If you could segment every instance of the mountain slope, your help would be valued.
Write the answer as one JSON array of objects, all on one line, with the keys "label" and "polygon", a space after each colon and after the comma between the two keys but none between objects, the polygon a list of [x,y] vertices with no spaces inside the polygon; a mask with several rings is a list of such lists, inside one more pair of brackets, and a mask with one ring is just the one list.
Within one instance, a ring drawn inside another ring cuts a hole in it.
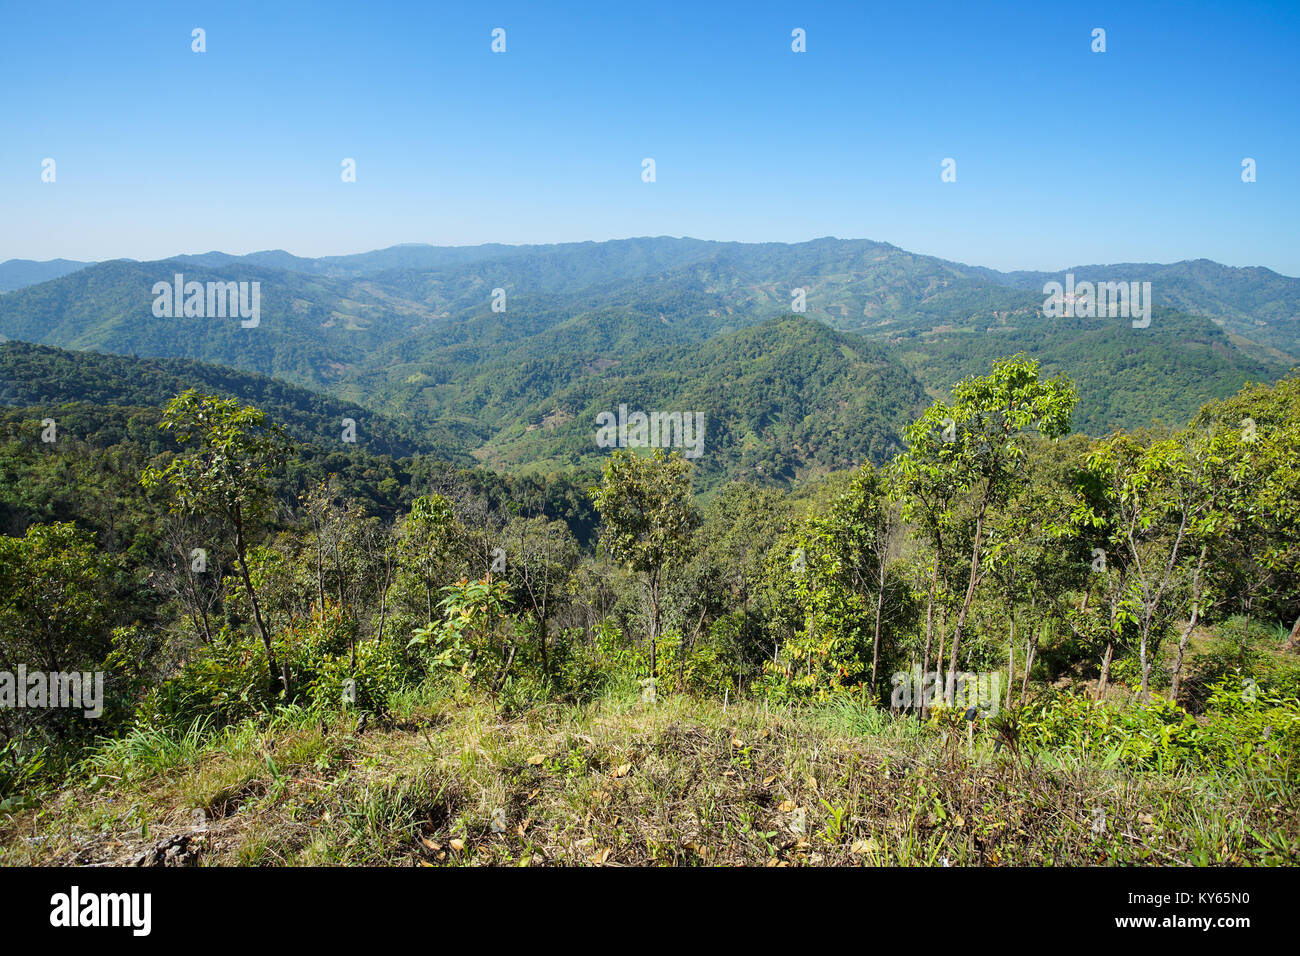
[{"label": "mountain slope", "polygon": [[[96,265],[56,280],[0,296],[0,336],[66,348],[209,361],[314,387],[327,386],[381,343],[404,333],[413,325],[430,318],[426,309],[359,282],[312,277],[260,267],[199,268],[172,260],[147,263],[120,260]],[[257,328],[243,328],[238,318],[155,318],[153,288],[157,282],[171,283],[178,272],[188,281],[260,283],[260,319]]]},{"label": "mountain slope", "polygon": [[1206,401],[1235,394],[1248,381],[1272,381],[1288,371],[1285,364],[1256,359],[1237,348],[1225,332],[1210,320],[1156,307],[1149,328],[1134,329],[1127,319],[1047,318],[1035,315],[1010,316],[985,328],[962,332],[930,332],[894,339],[895,355],[922,381],[933,396],[945,395],[964,376],[986,373],[994,359],[1021,351],[1039,360],[1048,373],[1065,372],[1078,385],[1080,400],[1073,417],[1074,429],[1098,436],[1118,427],[1133,428],[1158,420],[1177,427],[1186,423]]},{"label": "mountain slope", "polygon": [[[1158,317],[1147,330],[1132,330],[1124,320],[1058,320],[1042,316],[1044,273],[1000,273],[909,252],[883,242],[826,238],[796,244],[742,244],[661,237],[550,246],[398,247],[352,256],[303,259],[278,250],[238,257],[214,253],[149,263],[110,261],[0,297],[0,336],[77,349],[213,363],[319,390],[403,422],[426,446],[522,471],[592,461],[595,414],[624,404],[709,412],[716,458],[700,464],[711,480],[725,473],[778,480],[889,452],[903,414],[924,396],[937,397],[964,375],[984,373],[995,358],[1023,351],[1081,383],[1076,427],[1094,433],[1161,420],[1182,423],[1205,401],[1229,395],[1245,381],[1275,379],[1294,361],[1300,282],[1262,270],[1232,270],[1209,262],[1086,268],[1075,276],[1151,282]],[[262,321],[252,330],[229,318],[154,318],[152,287],[179,272],[191,281],[260,282]],[[835,417],[841,401],[866,422]],[[818,337],[818,330],[851,333],[844,339]],[[790,319],[800,294],[807,311]],[[884,382],[889,403],[871,390]],[[1183,304],[1171,311],[1165,294]]]},{"label": "mountain slope", "polygon": [[1078,266],[1056,273],[1034,272],[994,273],[990,270],[978,270],[994,280],[1016,288],[1040,292],[1047,281],[1064,282],[1066,273],[1072,273],[1076,281],[1151,281],[1154,302],[1193,315],[1208,317],[1233,333],[1275,351],[1272,357],[1282,360],[1300,360],[1300,279],[1284,276],[1262,267],[1234,268],[1203,259],[1166,264],[1136,263]]},{"label": "mountain slope", "polygon": [[261,408],[298,440],[345,450],[343,418],[355,421],[356,447],[372,453],[403,457],[423,452],[465,464],[470,459],[451,445],[431,445],[411,436],[407,427],[361,407],[259,375],[182,359],[141,359],[88,352],[76,352],[19,342],[0,343],[0,405],[53,410],[67,403],[84,403],[95,406],[159,407],[188,388],[235,398]]},{"label": "mountain slope", "polygon": [[901,449],[901,429],[924,407],[926,399],[920,384],[878,345],[805,318],[791,316],[711,339],[702,345],[681,345],[647,350],[612,365],[593,366],[569,386],[532,406],[519,420],[495,433],[478,455],[489,463],[508,468],[585,464],[608,454],[596,441],[599,413],[619,411],[703,413],[705,426],[701,455],[696,461],[704,488],[725,478],[785,482],[871,460],[880,463]]},{"label": "mountain slope", "polygon": [[12,259],[0,263],[0,293],[7,292],[59,278],[94,264],[93,263],[62,259],[39,261],[23,259]]}]

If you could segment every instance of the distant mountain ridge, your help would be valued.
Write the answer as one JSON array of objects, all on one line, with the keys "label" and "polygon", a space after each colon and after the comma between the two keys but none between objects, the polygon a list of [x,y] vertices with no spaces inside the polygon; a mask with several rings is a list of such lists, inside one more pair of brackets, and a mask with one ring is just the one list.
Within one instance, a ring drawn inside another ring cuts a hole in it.
[{"label": "distant mountain ridge", "polygon": [[[166,260],[203,268],[254,267],[336,279],[374,279],[384,283],[409,284],[411,273],[444,273],[496,264],[541,282],[533,288],[555,291],[589,285],[602,278],[624,281],[693,270],[738,285],[759,284],[784,272],[783,279],[849,277],[882,272],[877,263],[894,259],[911,264],[913,273],[930,281],[911,290],[921,299],[958,281],[968,285],[980,279],[990,300],[997,290],[1012,289],[1039,296],[1044,284],[1074,274],[1077,281],[1152,281],[1158,304],[1215,320],[1229,331],[1293,359],[1300,359],[1300,278],[1284,276],[1262,267],[1228,267],[1203,258],[1169,263],[1128,263],[1074,266],[1055,271],[1001,271],[910,253],[884,242],[823,238],[801,243],[746,243],[664,237],[645,237],[632,239],[540,245],[483,244],[472,246],[405,244],[355,254],[309,258],[274,249],[239,256],[220,252],[176,256]],[[0,294],[44,282],[96,264],[65,260],[0,262]],[[903,304],[897,296],[870,297],[879,285],[848,282],[845,291],[864,293],[862,318],[873,319]],[[850,326],[854,310],[841,303],[822,301],[824,308]],[[821,291],[827,301],[834,286]],[[931,309],[944,306],[943,296]]]},{"label": "distant mountain ridge", "polygon": [[[965,375],[985,372],[993,359],[1022,350],[1082,384],[1076,425],[1092,433],[1162,421],[1182,423],[1206,401],[1231,395],[1246,381],[1275,379],[1300,359],[1300,281],[1265,270],[1233,269],[1208,262],[1078,267],[1075,280],[1151,281],[1155,308],[1150,329],[1134,329],[1126,318],[1054,319],[1044,316],[1042,285],[1066,273],[1003,273],[915,254],[883,242],[826,238],[798,244],[718,242],[660,237],[544,246],[396,247],[356,255],[306,259],[275,250],[239,257],[214,252],[153,262],[107,261],[0,296],[0,337],[62,348],[213,364],[278,379],[374,410],[407,428],[425,446],[515,470],[566,468],[593,460],[594,415],[625,401],[679,410],[707,404],[718,444],[700,469],[714,480],[740,474],[783,481],[860,456],[881,460],[897,448],[899,421]],[[177,272],[190,282],[259,282],[261,313],[257,329],[228,318],[157,318],[151,310],[154,283],[171,284]]]},{"label": "distant mountain ridge", "polygon": [[24,259],[11,259],[0,263],[0,293],[8,292],[55,279],[95,264],[91,262],[82,262],[73,260],[59,259],[40,261]]},{"label": "distant mountain ridge", "polygon": [[323,447],[343,449],[344,418],[355,423],[355,445],[370,452],[400,457],[424,452],[452,462],[468,463],[472,460],[450,447],[430,447],[411,435],[404,426],[367,409],[267,377],[182,359],[151,359],[71,351],[19,342],[0,343],[0,406],[40,409],[49,414],[63,404],[82,403],[98,406],[159,407],[188,388],[233,398],[259,406],[300,441],[313,442]]}]

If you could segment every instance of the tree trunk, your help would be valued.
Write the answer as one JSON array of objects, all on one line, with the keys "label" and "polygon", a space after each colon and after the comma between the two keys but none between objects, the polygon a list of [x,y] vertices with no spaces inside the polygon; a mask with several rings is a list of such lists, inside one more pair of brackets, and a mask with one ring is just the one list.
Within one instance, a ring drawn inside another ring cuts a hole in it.
[{"label": "tree trunk", "polygon": [[383,588],[381,594],[381,610],[376,641],[382,643],[383,636],[386,620],[386,600],[390,584],[392,561],[386,559],[385,568],[385,576]]},{"label": "tree trunk", "polygon": [[[947,647],[947,631],[946,624],[947,608],[946,603],[941,603],[940,607],[939,640],[937,648],[935,672],[936,678],[936,689],[940,694],[942,700],[946,701],[946,689],[942,682],[944,667],[944,654]],[[944,585],[945,593],[947,586],[946,579]]]},{"label": "tree trunk", "polygon": [[[650,676],[652,681],[657,681],[657,641],[659,636],[660,614],[660,600],[658,584],[658,577],[657,573],[650,579],[651,619],[650,652]],[[657,685],[655,689],[657,695]]]},{"label": "tree trunk", "polygon": [[517,649],[517,645],[510,644],[502,668],[494,680],[492,687],[492,693],[496,694],[504,683],[516,654]]},{"label": "tree trunk", "polygon": [[1014,680],[1015,661],[1014,654],[1014,616],[1011,622],[1011,635],[1009,641],[1009,665],[1005,704],[1008,709],[1011,704],[1011,697]]},{"label": "tree trunk", "polygon": [[1298,616],[1287,639],[1282,646],[1281,650],[1285,653],[1295,653],[1300,652],[1300,616]]},{"label": "tree trunk", "polygon": [[538,618],[539,638],[539,643],[542,671],[544,680],[549,678],[549,670],[547,640],[547,618],[544,610]]},{"label": "tree trunk", "polygon": [[1181,684],[1181,672],[1184,660],[1185,651],[1190,635],[1196,626],[1199,617],[1200,603],[1201,573],[1207,556],[1208,544],[1202,546],[1193,577],[1192,600],[1192,608],[1189,623],[1180,638],[1173,670],[1171,686],[1171,699],[1177,700]]},{"label": "tree trunk", "polygon": [[924,692],[924,684],[928,670],[932,646],[933,626],[933,609],[937,591],[938,573],[940,557],[937,551],[933,567],[926,611],[926,635],[921,670],[921,688],[918,689],[922,697],[917,703],[918,717],[923,720],[926,710]]},{"label": "tree trunk", "polygon": [[1097,699],[1101,700],[1104,695],[1108,681],[1109,672],[1113,651],[1113,642],[1108,642],[1103,659],[1097,694]]},{"label": "tree trunk", "polygon": [[[1034,661],[1041,638],[1040,631],[1031,631],[1031,636],[1027,641],[1026,660],[1025,660],[1020,697],[1021,705],[1025,702],[1027,695],[1027,686]],[[1046,620],[1043,624],[1044,631],[1047,625]]]},{"label": "tree trunk", "polygon": [[982,503],[980,511],[977,516],[967,593],[963,601],[954,630],[953,639],[949,663],[948,684],[955,686],[956,669],[960,644],[969,610],[973,602],[974,595],[979,581],[979,560],[981,551],[984,516],[984,503]]},{"label": "tree trunk", "polygon": [[325,604],[323,572],[323,544],[320,525],[316,524],[317,573],[319,606],[323,613]]},{"label": "tree trunk", "polygon": [[288,696],[289,686],[287,670],[277,662],[269,630],[264,622],[248,568],[245,551],[242,518],[236,514],[235,523],[235,538],[236,552],[242,579],[247,590],[257,626],[261,636],[267,656],[270,679],[269,689],[274,692],[277,683],[281,684],[284,694]]},{"label": "tree trunk", "polygon": [[878,595],[875,611],[872,667],[871,676],[871,693],[874,700],[877,690],[877,675],[881,635],[881,629],[885,584],[884,576],[887,547],[882,546],[878,571]]}]

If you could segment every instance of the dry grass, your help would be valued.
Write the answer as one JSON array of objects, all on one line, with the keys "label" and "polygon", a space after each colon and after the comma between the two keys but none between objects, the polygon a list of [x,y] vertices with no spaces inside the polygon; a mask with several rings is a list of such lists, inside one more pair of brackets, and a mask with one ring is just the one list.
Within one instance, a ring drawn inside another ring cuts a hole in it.
[{"label": "dry grass", "polygon": [[1028,762],[994,751],[990,741],[951,736],[853,707],[784,710],[671,696],[652,705],[617,696],[579,709],[545,705],[507,720],[486,700],[427,699],[391,723],[357,734],[351,718],[340,716],[327,726],[310,717],[273,729],[245,726],[208,740],[191,759],[135,776],[101,769],[99,783],[63,790],[38,808],[11,817],[0,832],[0,863],[119,865],[165,840],[190,833],[199,863],[221,865],[949,865],[1232,864],[1300,862],[1300,807],[1291,781],[1140,775],[1067,760]]}]

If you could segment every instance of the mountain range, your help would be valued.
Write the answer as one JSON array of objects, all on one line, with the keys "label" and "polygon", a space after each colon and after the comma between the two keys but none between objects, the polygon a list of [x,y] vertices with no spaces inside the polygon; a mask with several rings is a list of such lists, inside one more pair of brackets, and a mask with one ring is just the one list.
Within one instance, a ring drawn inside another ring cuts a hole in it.
[{"label": "mountain range", "polygon": [[[707,433],[699,473],[706,486],[732,476],[783,483],[898,451],[900,426],[965,375],[985,372],[994,358],[1022,351],[1080,384],[1076,428],[1093,434],[1151,423],[1184,424],[1204,401],[1232,394],[1248,381],[1274,380],[1300,360],[1300,280],[1259,268],[1233,268],[1206,261],[1076,267],[1057,273],[999,272],[908,252],[883,242],[826,238],[798,244],[717,242],[662,237],[538,246],[398,246],[356,255],[308,259],[277,251],[235,256],[215,252],[152,262],[40,263],[16,260],[1,264],[0,337],[66,351],[29,352],[10,345],[0,352],[0,401],[11,405],[88,400],[98,376],[137,385],[93,400],[142,406],[187,383],[274,404],[285,414],[354,419],[373,451],[430,454],[517,471],[552,471],[591,463],[606,454],[593,440],[598,414],[618,408],[705,413]],[[1155,305],[1148,328],[1136,328],[1125,318],[1052,318],[1044,313],[1044,284],[1069,274],[1076,281],[1150,281]],[[187,282],[258,283],[261,317],[253,329],[232,318],[156,317],[154,287],[179,275]],[[335,430],[298,418],[295,428],[326,440]],[[102,368],[108,354],[139,366]]]}]

